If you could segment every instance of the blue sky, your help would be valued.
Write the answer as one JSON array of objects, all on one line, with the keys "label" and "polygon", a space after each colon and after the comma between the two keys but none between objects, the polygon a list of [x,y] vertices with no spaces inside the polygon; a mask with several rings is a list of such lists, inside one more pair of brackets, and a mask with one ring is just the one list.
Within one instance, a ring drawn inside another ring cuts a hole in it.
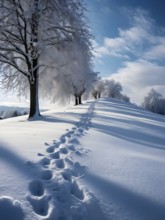
[{"label": "blue sky", "polygon": [[149,92],[152,87],[162,94],[165,94],[165,15],[164,11],[165,5],[165,0],[121,0],[86,0],[86,4],[87,4],[89,24],[92,29],[93,34],[95,38],[94,40],[95,56],[95,70],[100,72],[101,77],[105,77],[112,78],[120,82],[123,86],[124,92],[131,97],[132,101],[139,103],[141,103],[145,95]]},{"label": "blue sky", "polygon": [[[100,76],[112,79],[112,78],[121,83],[123,87],[123,92],[127,94],[131,99],[131,101],[141,105],[144,98],[153,87],[155,89],[165,97],[165,0],[85,0],[88,12],[87,14],[90,26],[95,39],[94,39],[93,43],[95,50],[95,71],[100,72]],[[0,94],[0,101],[7,98],[13,102],[13,95],[5,97]]]}]

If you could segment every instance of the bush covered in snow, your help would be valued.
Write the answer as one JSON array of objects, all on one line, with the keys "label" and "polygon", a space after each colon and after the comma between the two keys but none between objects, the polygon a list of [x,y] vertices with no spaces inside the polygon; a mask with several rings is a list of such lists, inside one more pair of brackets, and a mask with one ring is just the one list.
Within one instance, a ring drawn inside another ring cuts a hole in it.
[{"label": "bush covered in snow", "polygon": [[163,96],[155,90],[153,89],[151,89],[151,90],[148,94],[144,99],[144,102],[142,104],[143,107],[148,110],[152,112],[160,114],[165,115],[165,98],[161,97]]}]

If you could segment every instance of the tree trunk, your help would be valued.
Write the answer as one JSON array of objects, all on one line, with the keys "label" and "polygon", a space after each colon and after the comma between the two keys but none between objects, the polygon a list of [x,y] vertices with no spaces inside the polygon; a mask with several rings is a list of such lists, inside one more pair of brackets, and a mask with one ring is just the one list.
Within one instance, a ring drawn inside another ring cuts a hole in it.
[{"label": "tree trunk", "polygon": [[78,99],[77,95],[76,97],[75,95],[75,106],[79,104]]},{"label": "tree trunk", "polygon": [[82,104],[82,96],[85,91],[85,89],[83,89],[78,95],[78,104]]},{"label": "tree trunk", "polygon": [[97,95],[94,91],[92,94],[95,99],[97,99]]},{"label": "tree trunk", "polygon": [[30,87],[30,107],[29,118],[32,118],[40,115],[39,109],[38,90],[38,83],[39,79],[38,74],[39,69],[38,68],[38,61],[39,57],[38,53],[38,49],[36,45],[38,41],[38,35],[39,17],[39,13],[38,4],[39,0],[34,0],[34,11],[32,14],[31,33],[31,52],[32,64],[32,68],[30,68],[31,75],[29,79]]},{"label": "tree trunk", "polygon": [[33,83],[31,81],[30,84],[30,106],[29,119],[40,115],[39,108],[38,92],[38,77],[35,77],[35,79]]},{"label": "tree trunk", "polygon": [[39,106],[38,91],[38,85],[39,79],[38,72],[39,70],[37,66],[38,66],[38,58],[36,58],[32,60],[33,69],[34,71],[31,77],[30,79],[29,77],[30,89],[30,106],[29,119],[34,117],[36,116],[40,116]]},{"label": "tree trunk", "polygon": [[79,104],[82,104],[81,95],[80,96],[79,94],[78,99]]},{"label": "tree trunk", "polygon": [[98,98],[101,98],[101,94],[99,92],[98,94]]}]

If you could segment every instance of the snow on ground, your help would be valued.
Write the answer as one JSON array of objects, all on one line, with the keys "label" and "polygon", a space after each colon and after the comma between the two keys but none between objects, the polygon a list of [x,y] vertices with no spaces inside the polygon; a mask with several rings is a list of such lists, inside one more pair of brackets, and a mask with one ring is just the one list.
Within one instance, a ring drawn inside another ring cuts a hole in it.
[{"label": "snow on ground", "polygon": [[165,136],[165,117],[154,114],[146,111],[133,105],[116,100],[110,99],[102,99],[98,101],[92,101],[77,107],[60,108],[45,112],[41,120],[33,121],[27,121],[25,116],[0,121],[0,220],[34,220],[43,219],[52,220],[56,219],[63,220],[134,220],[161,220],[165,219]]}]

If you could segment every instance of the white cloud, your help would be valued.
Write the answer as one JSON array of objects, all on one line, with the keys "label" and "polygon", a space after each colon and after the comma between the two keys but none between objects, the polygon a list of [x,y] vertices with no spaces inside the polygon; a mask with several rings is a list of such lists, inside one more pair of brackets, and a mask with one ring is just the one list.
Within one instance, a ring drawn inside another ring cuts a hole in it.
[{"label": "white cloud", "polygon": [[108,48],[107,48],[103,46],[101,47],[99,47],[95,49],[94,50],[93,52],[96,58],[97,57],[100,58],[98,57],[103,57],[105,55],[109,55],[109,51]]},{"label": "white cloud", "polygon": [[157,32],[161,32],[161,28],[156,27],[155,23],[154,22],[148,15],[145,11],[138,9],[136,9],[134,14],[132,18],[132,23],[131,27],[127,29],[123,29],[119,28],[118,31],[118,36],[114,38],[106,37],[104,38],[103,45],[98,45],[100,44],[95,45],[96,57],[98,57],[102,58],[105,56],[118,57],[122,57],[127,59],[132,57],[133,56],[137,58],[138,60],[141,56],[142,57],[146,59],[165,59],[165,37],[160,36],[162,35],[155,34],[157,29]]},{"label": "white cloud", "polygon": [[[109,78],[118,81],[122,84],[124,91],[131,99],[134,102],[140,104],[149,91],[153,88],[155,89],[165,97],[165,34],[164,36],[165,30],[162,28],[157,26],[154,22],[145,11],[139,9],[135,11],[132,17],[132,24],[129,29],[118,29],[118,36],[114,38],[105,37],[102,46],[97,45],[96,50],[98,52],[100,60],[104,60],[105,56],[118,57],[123,58],[122,61],[124,65],[117,70],[116,73],[112,74]],[[121,63],[118,64],[121,65]]]},{"label": "white cloud", "polygon": [[116,73],[112,74],[109,78],[118,81],[122,84],[125,93],[130,97],[133,102],[140,103],[143,101],[144,96],[148,93],[151,88],[154,88],[163,95],[165,94],[165,66],[161,66],[155,63],[151,63],[150,61],[142,60],[138,60],[133,62],[126,62],[124,67],[120,68]]},{"label": "white cloud", "polygon": [[120,37],[114,38],[109,38],[105,37],[104,40],[104,44],[105,48],[110,48],[114,49],[119,50],[119,47],[121,50],[121,47],[125,46],[125,39]]},{"label": "white cloud", "polygon": [[[135,48],[143,41],[147,39],[148,39],[148,23],[146,28],[143,16],[141,14],[141,16],[138,20],[138,22],[134,19],[133,25],[128,29],[122,30],[124,29],[118,28],[119,36],[114,38],[105,37],[104,40],[102,47],[97,44],[97,45],[95,48],[95,49],[99,55],[101,57],[105,55],[113,56],[126,57],[126,53],[128,52],[132,52],[134,51],[133,48]],[[106,50],[106,54],[105,52]]]},{"label": "white cloud", "polygon": [[158,60],[160,61],[165,60],[165,37],[159,37],[156,39],[154,40],[158,40],[157,41],[154,46],[153,46],[148,49],[149,50],[145,52],[143,57],[148,60],[156,60],[154,61]]}]

